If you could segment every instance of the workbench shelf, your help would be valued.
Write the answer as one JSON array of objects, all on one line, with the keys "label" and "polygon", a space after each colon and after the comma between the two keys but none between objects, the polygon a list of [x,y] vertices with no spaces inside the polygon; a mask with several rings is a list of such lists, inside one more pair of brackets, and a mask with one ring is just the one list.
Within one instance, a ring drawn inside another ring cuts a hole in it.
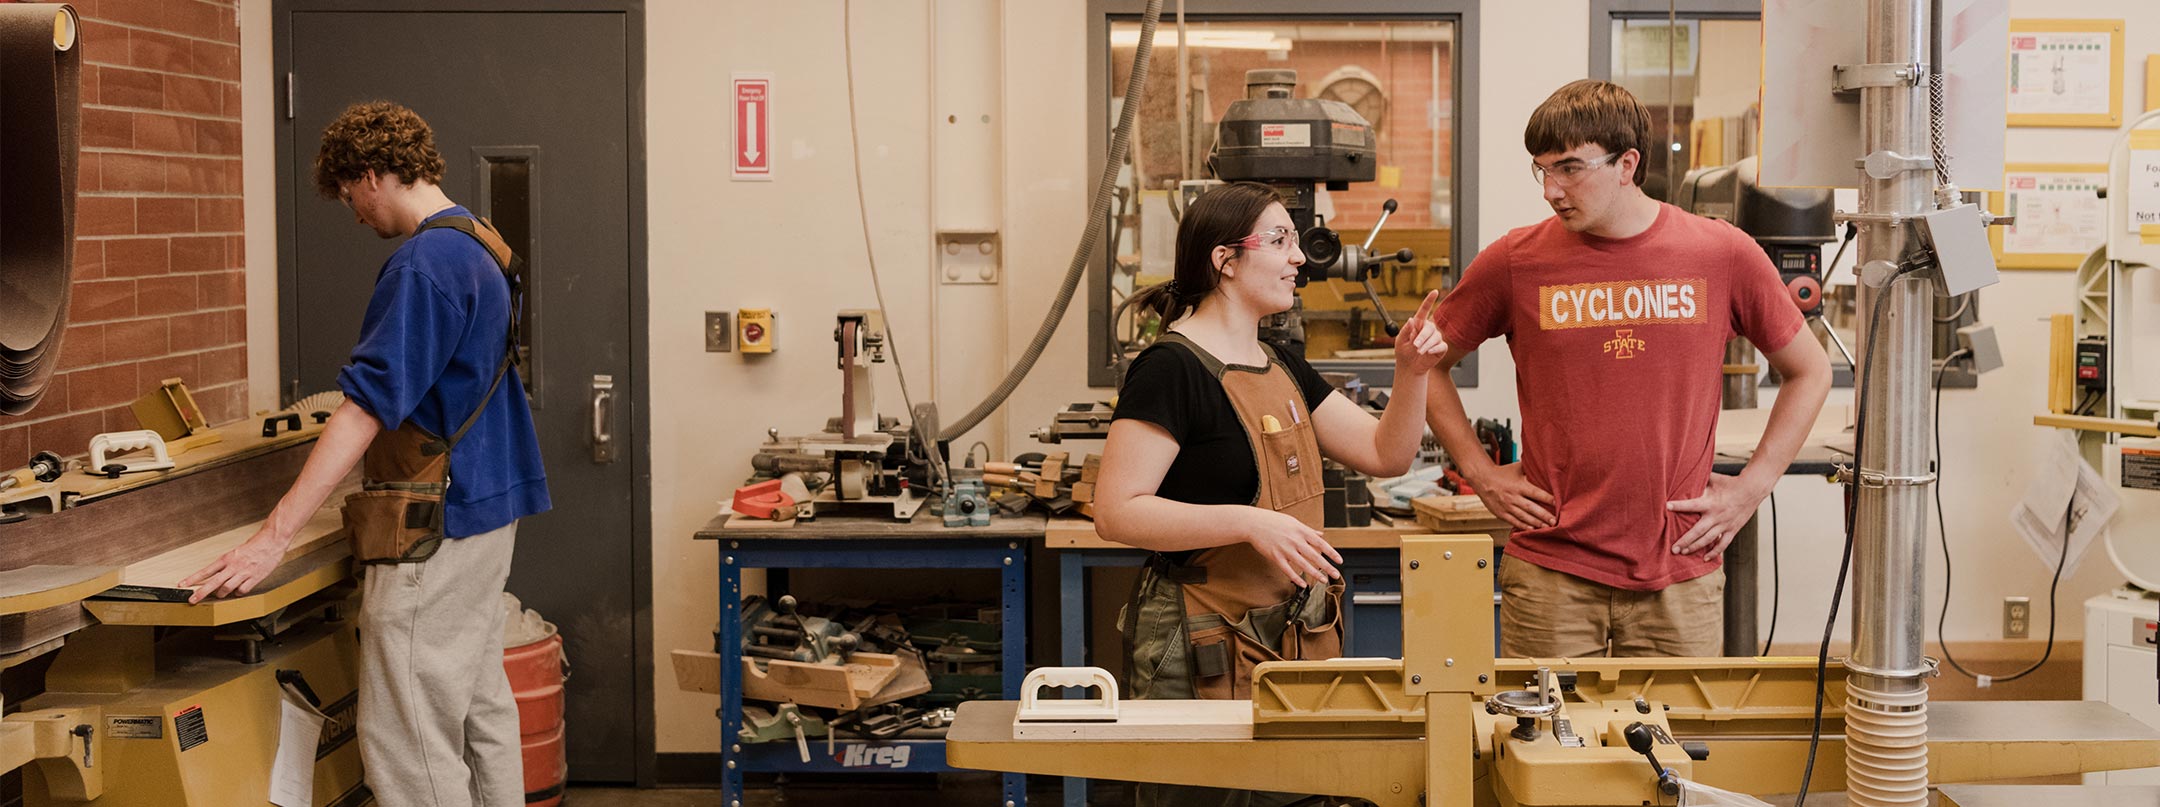
[{"label": "workbench shelf", "polygon": [[[938,773],[955,771],[946,765],[942,739],[838,739],[828,755],[824,738],[810,738],[808,763],[794,742],[742,745],[735,740],[743,719],[740,669],[742,581],[743,569],[840,569],[995,570],[999,575],[1000,648],[999,673],[1004,699],[1018,699],[1026,668],[1027,549],[1044,534],[1041,518],[998,519],[991,527],[946,528],[927,512],[910,521],[829,517],[793,525],[726,526],[726,516],[714,519],[694,537],[718,542],[721,670],[722,806],[740,807],[745,773]],[[1025,774],[1001,775],[1001,797],[1003,807],[1025,807]]]}]

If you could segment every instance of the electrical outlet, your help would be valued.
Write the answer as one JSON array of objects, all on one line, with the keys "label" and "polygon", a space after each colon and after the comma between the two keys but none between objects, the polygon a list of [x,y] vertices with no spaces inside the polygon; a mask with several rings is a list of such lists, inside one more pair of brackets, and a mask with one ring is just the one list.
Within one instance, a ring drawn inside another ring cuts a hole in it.
[{"label": "electrical outlet", "polygon": [[2014,596],[2004,598],[2003,623],[2003,638],[2008,639],[2024,639],[2028,637],[2031,613],[2029,597]]},{"label": "electrical outlet", "polygon": [[705,352],[729,352],[733,349],[734,332],[731,313],[708,311],[705,315]]}]

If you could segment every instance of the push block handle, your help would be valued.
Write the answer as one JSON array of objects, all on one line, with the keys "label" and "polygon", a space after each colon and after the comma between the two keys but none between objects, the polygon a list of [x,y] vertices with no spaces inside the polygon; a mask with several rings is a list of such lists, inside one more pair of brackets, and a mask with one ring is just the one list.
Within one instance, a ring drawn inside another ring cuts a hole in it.
[{"label": "push block handle", "polygon": [[[1116,721],[1118,712],[1118,686],[1115,678],[1108,671],[1095,667],[1044,667],[1030,672],[1023,681],[1020,706],[1016,714],[1016,722],[1063,722]],[[1069,699],[1041,699],[1043,689],[1059,689],[1068,687],[1097,687],[1100,697]]]}]

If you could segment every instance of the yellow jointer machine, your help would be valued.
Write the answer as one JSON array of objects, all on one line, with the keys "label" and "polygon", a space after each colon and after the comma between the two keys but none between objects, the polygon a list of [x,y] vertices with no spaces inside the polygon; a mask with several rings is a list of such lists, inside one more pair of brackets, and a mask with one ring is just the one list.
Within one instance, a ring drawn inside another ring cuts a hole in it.
[{"label": "yellow jointer machine", "polygon": [[[1033,680],[1022,700],[963,703],[947,740],[947,758],[954,767],[1354,797],[1385,807],[1432,805],[1567,805],[1575,807],[1675,804],[1679,780],[1760,796],[1797,792],[1809,744],[1815,694],[1815,658],[1496,660],[1491,650],[1492,541],[1480,535],[1405,537],[1402,550],[1404,658],[1269,662],[1256,670],[1249,701],[1115,701],[1115,680],[1074,672],[1037,671],[1045,686],[1107,684],[1098,700],[1036,700]],[[2069,701],[1938,703],[1855,714],[1843,709],[1845,686],[1832,663],[1812,804],[1839,804],[1847,785],[1846,738],[1857,722],[1909,749],[1932,783],[1978,782],[2160,765],[2160,733],[2102,703]],[[1974,807],[2002,791],[1943,789],[1970,794],[1954,803]],[[2037,805],[2032,788],[2020,788],[2017,804]],[[2088,796],[2062,804],[2099,805]]]},{"label": "yellow jointer machine", "polygon": [[[286,772],[282,803],[329,807],[367,802],[353,722],[358,654],[351,562],[337,508],[325,508],[301,530],[283,564],[250,594],[189,605],[178,581],[250,535],[297,474],[322,426],[307,406],[214,429],[195,428],[166,470],[112,474],[47,467],[49,479],[20,476],[0,496],[0,675],[19,702],[8,702],[0,727],[0,772],[22,768],[26,804],[119,807],[228,807],[270,804],[283,743]],[[314,737],[282,727],[289,709],[321,721]]]}]

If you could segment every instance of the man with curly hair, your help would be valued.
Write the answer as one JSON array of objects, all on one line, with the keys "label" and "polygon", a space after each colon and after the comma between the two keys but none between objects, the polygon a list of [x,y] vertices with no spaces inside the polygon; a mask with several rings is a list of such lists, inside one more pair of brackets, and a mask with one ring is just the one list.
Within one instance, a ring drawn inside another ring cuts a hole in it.
[{"label": "man with curly hair", "polygon": [[492,229],[441,191],[444,166],[427,123],[405,106],[379,101],[352,105],[325,129],[312,177],[321,196],[339,200],[380,237],[405,239],[379,270],[357,344],[337,379],[347,398],[333,413],[299,476],[255,535],[182,583],[197,586],[192,600],[247,593],[277,569],[296,534],[365,453],[368,492],[347,500],[348,527],[361,496],[411,493],[415,483],[381,480],[383,467],[436,462],[440,470],[418,510],[401,510],[392,523],[418,538],[387,557],[371,557],[367,540],[355,537],[355,553],[364,564],[358,730],[368,786],[383,807],[509,807],[525,803],[517,712],[502,662],[503,592],[518,518],[548,510],[550,503],[533,422],[512,357],[513,291],[506,280],[510,256]]}]

